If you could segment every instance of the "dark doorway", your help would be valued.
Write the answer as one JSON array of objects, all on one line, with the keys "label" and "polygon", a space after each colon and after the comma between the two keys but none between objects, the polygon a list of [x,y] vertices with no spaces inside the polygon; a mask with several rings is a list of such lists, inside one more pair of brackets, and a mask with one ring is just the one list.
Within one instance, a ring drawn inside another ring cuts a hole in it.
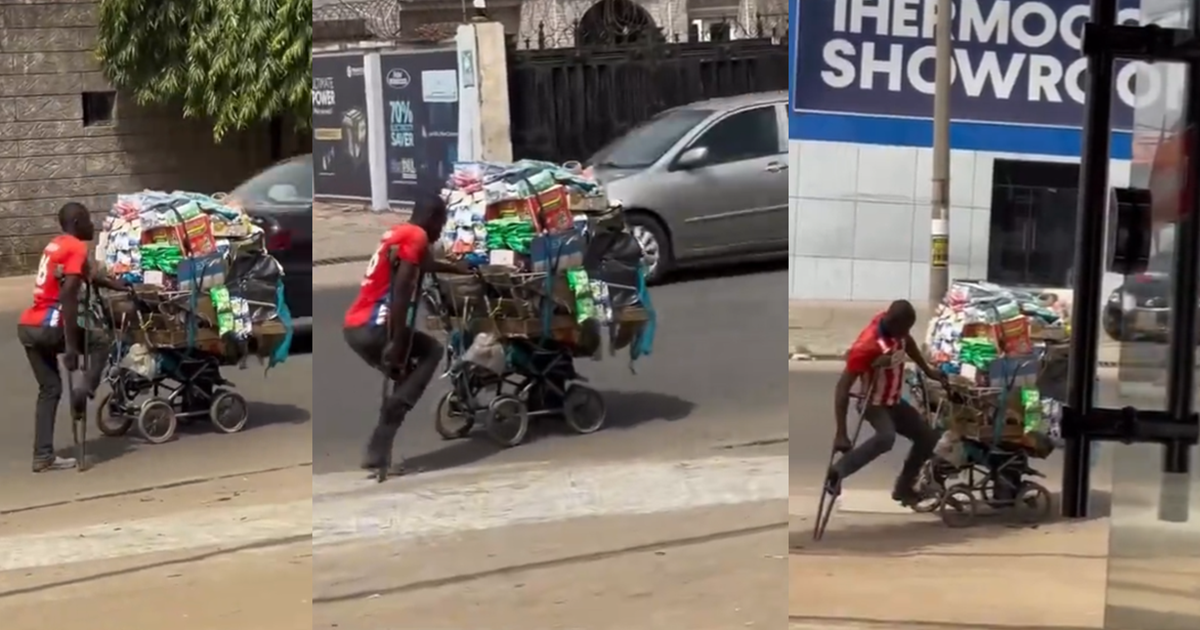
[{"label": "dark doorway", "polygon": [[1066,287],[1071,285],[1078,195],[1079,165],[1071,164],[1008,160],[994,160],[989,242],[988,280],[1005,285],[1051,287]]}]

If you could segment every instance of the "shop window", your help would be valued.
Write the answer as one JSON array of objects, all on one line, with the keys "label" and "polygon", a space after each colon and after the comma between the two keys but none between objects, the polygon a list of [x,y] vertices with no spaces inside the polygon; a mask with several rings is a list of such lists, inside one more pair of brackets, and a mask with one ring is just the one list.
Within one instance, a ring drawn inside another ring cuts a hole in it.
[{"label": "shop window", "polygon": [[1075,219],[1077,212],[1079,165],[1013,160],[996,160],[994,164],[989,239],[988,280],[1005,285],[1039,287],[1066,287],[1072,284],[1072,268],[1075,249]]}]

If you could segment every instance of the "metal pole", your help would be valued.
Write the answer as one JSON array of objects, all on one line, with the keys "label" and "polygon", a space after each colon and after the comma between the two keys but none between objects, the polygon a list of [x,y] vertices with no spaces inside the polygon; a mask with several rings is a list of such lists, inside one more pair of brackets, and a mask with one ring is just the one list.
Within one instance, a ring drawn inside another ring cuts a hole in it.
[{"label": "metal pole", "polygon": [[[1107,50],[1088,54],[1087,78],[1075,244],[1075,279],[1067,407],[1078,417],[1088,414],[1093,406],[1096,383],[1097,354],[1105,230],[1105,219],[1108,197],[1112,96],[1114,84],[1114,58]],[[1086,438],[1073,438],[1068,440],[1064,450],[1062,512],[1067,519],[1087,517],[1090,488],[1090,444]],[[1116,25],[1117,0],[1092,0],[1090,22],[1102,27]]]},{"label": "metal pole", "polygon": [[931,202],[931,235],[929,297],[932,312],[944,297],[949,287],[948,255],[949,251],[950,164],[950,112],[953,53],[951,33],[952,25],[952,0],[938,0],[936,7],[936,30],[935,85],[933,119],[932,189]]}]

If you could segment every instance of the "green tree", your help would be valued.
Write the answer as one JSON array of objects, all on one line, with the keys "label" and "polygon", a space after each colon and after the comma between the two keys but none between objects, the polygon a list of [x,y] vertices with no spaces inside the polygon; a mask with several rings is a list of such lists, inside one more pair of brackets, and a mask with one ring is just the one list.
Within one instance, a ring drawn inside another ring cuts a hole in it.
[{"label": "green tree", "polygon": [[210,119],[218,142],[226,133],[279,117],[291,118],[298,127],[305,128],[311,123],[311,100],[312,0],[100,0],[97,53],[105,75],[114,86],[133,95],[138,104],[179,104],[186,117]]}]

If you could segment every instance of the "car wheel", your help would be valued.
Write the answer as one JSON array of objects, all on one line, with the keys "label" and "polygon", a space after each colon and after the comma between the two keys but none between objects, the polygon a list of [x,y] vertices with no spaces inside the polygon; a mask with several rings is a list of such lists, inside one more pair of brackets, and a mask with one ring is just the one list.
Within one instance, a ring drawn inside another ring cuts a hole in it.
[{"label": "car wheel", "polygon": [[1106,312],[1102,318],[1102,325],[1105,332],[1112,340],[1120,342],[1126,340],[1120,318],[1110,312]]},{"label": "car wheel", "polygon": [[632,234],[637,241],[643,252],[643,261],[646,267],[646,277],[647,283],[654,284],[662,281],[674,264],[672,251],[670,242],[662,225],[654,216],[645,213],[635,212],[627,214],[626,221]]}]

